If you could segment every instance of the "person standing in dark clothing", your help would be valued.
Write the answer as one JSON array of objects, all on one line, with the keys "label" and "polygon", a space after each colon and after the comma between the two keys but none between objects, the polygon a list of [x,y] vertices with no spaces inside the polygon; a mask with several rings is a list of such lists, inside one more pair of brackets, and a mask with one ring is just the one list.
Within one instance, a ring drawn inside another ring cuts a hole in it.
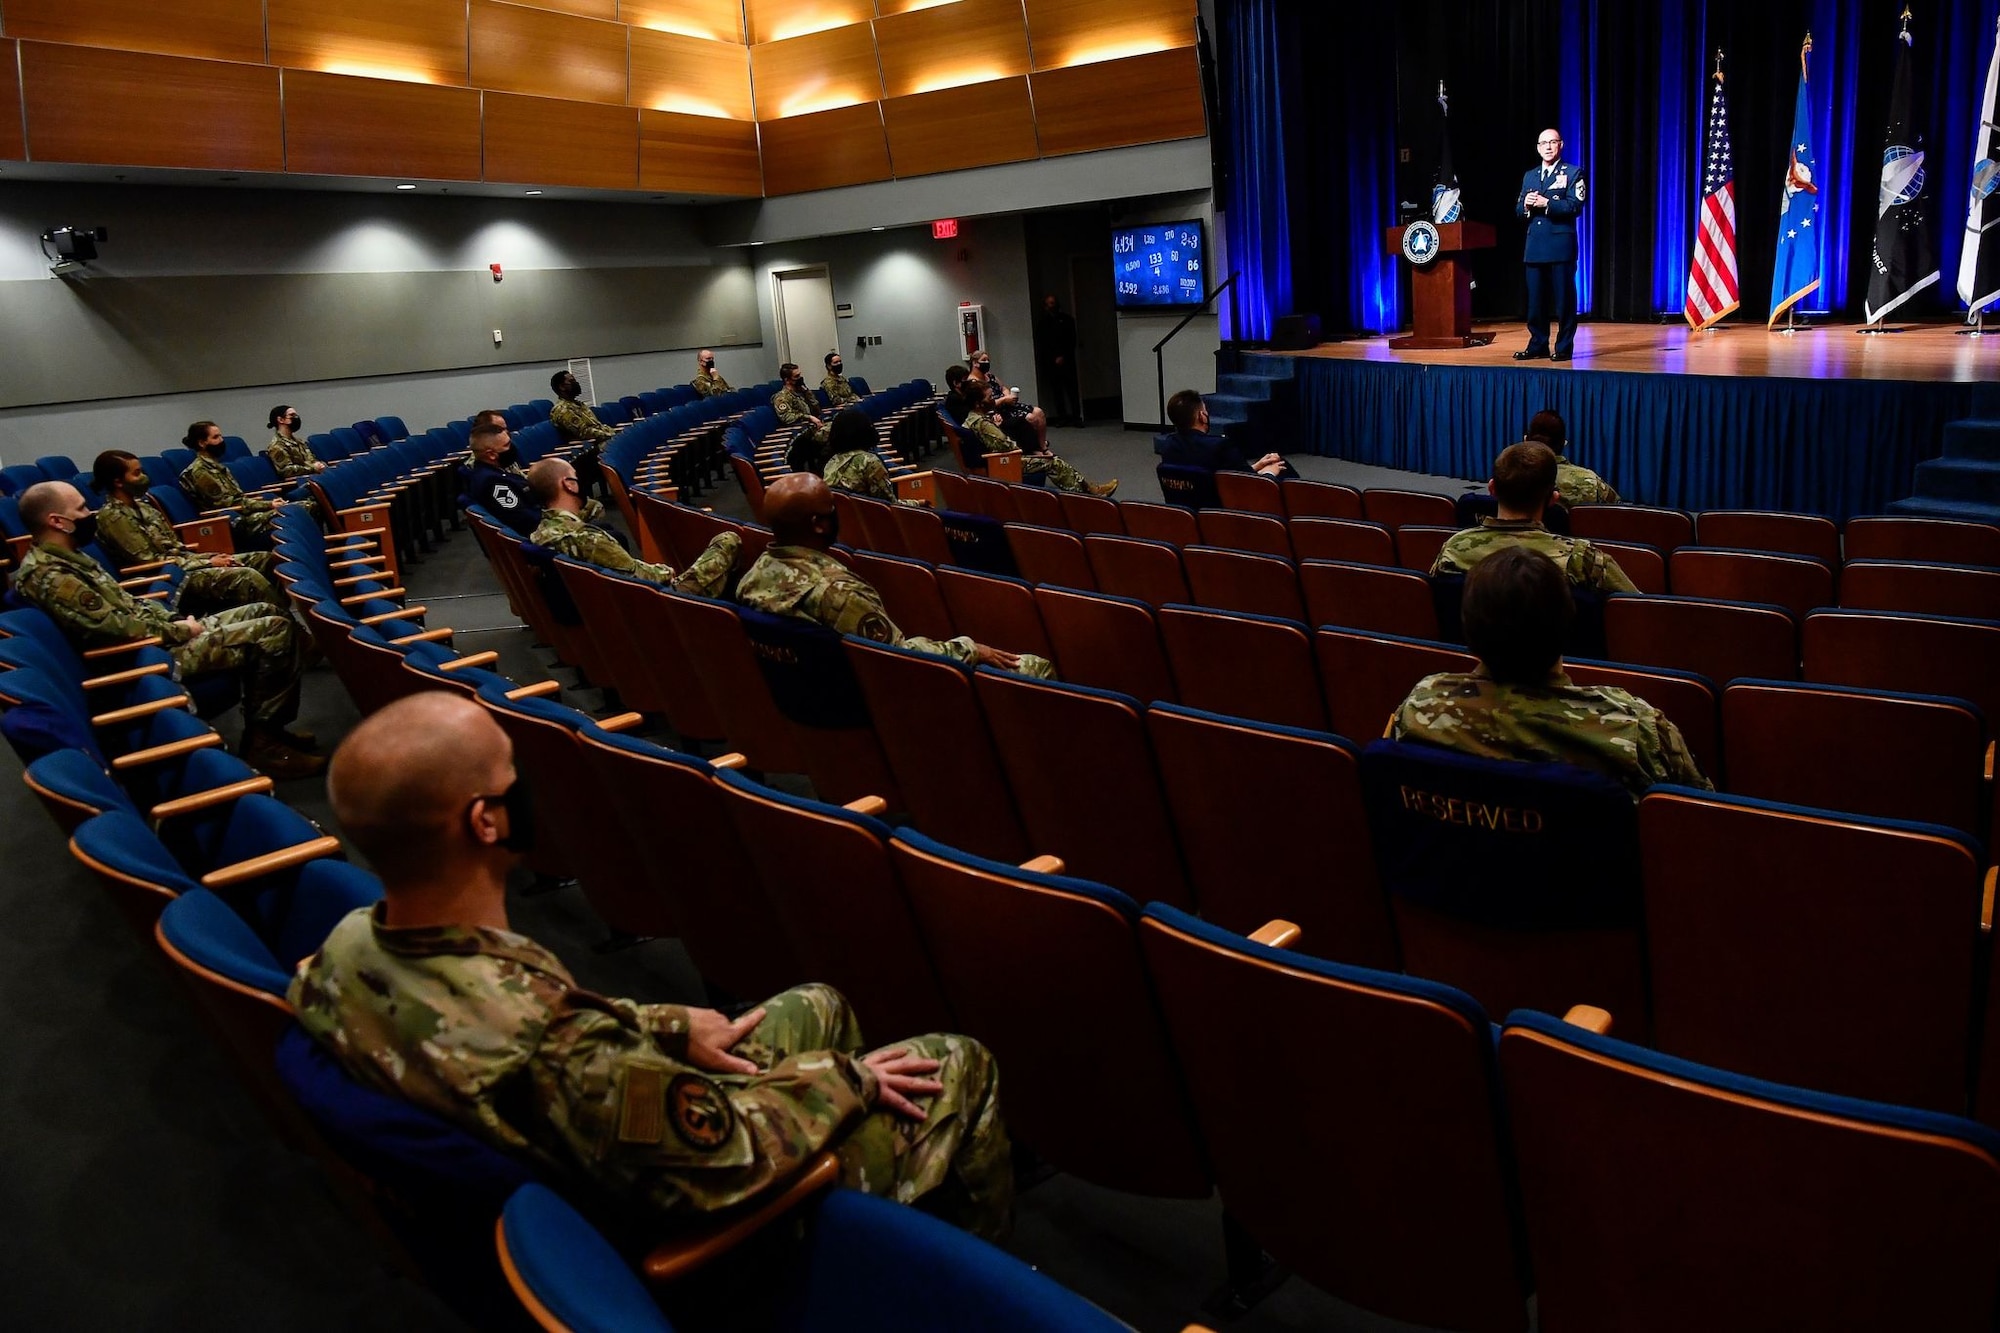
[{"label": "person standing in dark clothing", "polygon": [[1047,401],[1051,424],[1083,426],[1084,420],[1076,362],[1077,328],[1074,317],[1062,309],[1055,294],[1047,294],[1043,300],[1042,310],[1037,318],[1034,337],[1037,357],[1038,378]]}]

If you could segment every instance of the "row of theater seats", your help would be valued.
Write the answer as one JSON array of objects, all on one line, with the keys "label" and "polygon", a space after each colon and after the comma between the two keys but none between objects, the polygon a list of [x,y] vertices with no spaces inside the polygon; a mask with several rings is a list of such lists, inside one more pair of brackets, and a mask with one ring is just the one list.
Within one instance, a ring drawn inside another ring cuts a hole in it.
[{"label": "row of theater seats", "polygon": [[[917,462],[939,449],[941,434],[933,407],[936,392],[930,382],[917,379],[878,393],[868,393],[852,407],[867,416],[876,426],[876,450],[901,497],[931,502],[935,497],[927,486],[928,474],[910,475]],[[796,430],[779,426],[775,411],[767,407],[754,410],[733,423],[725,435],[725,443],[736,478],[756,519],[763,520],[763,497],[766,484],[790,469],[785,457]]]}]

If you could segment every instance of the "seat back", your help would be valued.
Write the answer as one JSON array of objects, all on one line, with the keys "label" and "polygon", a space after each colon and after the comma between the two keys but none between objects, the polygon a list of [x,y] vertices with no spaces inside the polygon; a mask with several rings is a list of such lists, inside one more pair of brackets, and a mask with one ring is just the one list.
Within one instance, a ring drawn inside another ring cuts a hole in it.
[{"label": "seat back", "polygon": [[1134,895],[1186,905],[1191,901],[1138,700],[1109,691],[1038,681],[982,667],[973,680],[1031,848],[1063,859],[1071,874],[1108,884]]},{"label": "seat back", "polygon": [[957,633],[938,587],[932,566],[919,560],[864,551],[853,551],[843,555],[844,561],[875,588],[892,620],[903,633],[939,639],[951,639]]},{"label": "seat back", "polygon": [[1014,503],[1014,508],[1023,523],[1043,527],[1067,527],[1060,493],[1042,485],[1012,484],[1007,487]]},{"label": "seat back", "polygon": [[1363,514],[1369,521],[1380,522],[1393,529],[1408,525],[1445,527],[1456,530],[1456,507],[1453,499],[1442,495],[1389,488],[1370,488],[1362,492]]},{"label": "seat back", "polygon": [[903,798],[876,738],[867,699],[853,674],[839,634],[815,622],[741,607],[736,610],[771,698],[792,729],[794,740],[818,796],[839,804],[871,796],[881,798],[890,810],[903,810]]},{"label": "seat back", "polygon": [[615,586],[619,578],[598,566],[560,555],[554,562],[555,574],[578,611],[583,629],[594,645],[596,658],[607,676],[593,681],[597,686],[615,688],[620,701],[628,708],[651,714],[663,713],[667,703],[656,674],[651,671],[635,627],[620,614],[624,602]]},{"label": "seat back", "polygon": [[1216,489],[1216,472],[1207,468],[1162,462],[1157,465],[1157,475],[1162,494],[1167,503],[1193,510],[1220,506],[1221,502]]},{"label": "seat back", "polygon": [[1219,470],[1213,476],[1219,503],[1231,510],[1264,514],[1284,518],[1286,511],[1279,481],[1271,477],[1249,472]]},{"label": "seat back", "polygon": [[1952,1113],[1964,1110],[1980,928],[1982,859],[1971,839],[1934,825],[1901,824],[1677,788],[1656,788],[1639,805],[1655,1040],[1663,1051],[1759,1077]]},{"label": "seat back", "polygon": [[[947,535],[944,519],[938,511],[928,507],[897,504],[889,508],[887,513],[895,528],[897,545],[881,549],[905,554],[911,558],[936,565],[953,563],[955,550]],[[868,506],[862,506],[870,514],[876,512]]]},{"label": "seat back", "polygon": [[1962,1120],[1761,1082],[1598,1036],[1543,1014],[1517,1013],[1508,1018],[1499,1051],[1543,1330],[1664,1329],[1702,1326],[1726,1309],[1730,1325],[1745,1328],[1985,1328],[1993,1321],[2000,1280],[2000,1137]]},{"label": "seat back", "polygon": [[[891,855],[961,1030],[990,1048],[1007,1074],[1008,1131],[1060,1169],[1109,1188],[1150,1195],[1204,1198],[1211,1186],[1146,976],[1135,932],[1139,907],[1122,892],[1078,878],[1040,873],[973,856],[905,829],[890,839]],[[1119,1032],[1119,1058],[1109,1062],[1091,1054],[1105,1030]],[[1035,985],[1022,986],[1021,959],[1035,959]],[[1088,1026],[1065,1020],[1083,1012],[1095,1016]],[[1071,1111],[1086,1103],[1099,1113],[1081,1117]]]},{"label": "seat back", "polygon": [[1309,634],[1304,624],[1294,620],[1170,604],[1154,613],[1182,704],[1213,712],[1313,730],[1324,730],[1327,722]]},{"label": "seat back", "polygon": [[597,1328],[615,1329],[623,1333],[672,1333],[673,1326],[614,1244],[555,1192],[535,1182],[518,1188],[502,1208],[495,1238],[499,1263],[518,1300],[542,1329],[558,1333]]},{"label": "seat back", "polygon": [[1022,578],[1031,584],[1049,584],[1088,591],[1096,591],[1095,579],[1080,537],[1070,530],[1019,524],[1007,524],[1006,532],[1017,570]]},{"label": "seat back", "polygon": [[1693,517],[1684,511],[1619,503],[1580,505],[1570,509],[1571,535],[1594,541],[1600,539],[1649,545],[1665,553],[1696,541]]},{"label": "seat back", "polygon": [[1171,505],[1159,505],[1135,501],[1120,501],[1118,507],[1126,533],[1133,538],[1161,541],[1177,547],[1194,544],[1199,541],[1199,528],[1194,514],[1186,509]]},{"label": "seat back", "polygon": [[733,604],[677,593],[665,593],[667,614],[711,700],[732,748],[744,754],[752,767],[769,772],[804,772],[806,763],[790,727],[773,699]]},{"label": "seat back", "polygon": [[1365,517],[1362,493],[1357,489],[1342,485],[1293,478],[1279,482],[1286,515],[1290,518],[1319,517],[1361,521]]},{"label": "seat back", "polygon": [[1003,482],[971,474],[968,479],[977,505],[970,511],[991,517],[1004,523],[1025,521],[1016,499],[1016,488]]},{"label": "seat back", "polygon": [[1675,724],[1702,773],[1718,785],[1723,781],[1725,748],[1720,724],[1718,694],[1713,682],[1695,673],[1656,667],[1640,667],[1582,658],[1565,658],[1563,667],[1575,685],[1610,686],[1622,689],[1653,705]]},{"label": "seat back", "polygon": [[1407,525],[1396,530],[1395,537],[1397,562],[1402,568],[1421,573],[1428,573],[1443,546],[1459,529],[1451,527]]},{"label": "seat back", "polygon": [[1693,672],[1722,683],[1740,676],[1779,679],[1798,678],[1798,637],[1792,617],[1782,608],[1676,596],[1660,597],[1617,595],[1604,601],[1605,656],[1616,662],[1665,666]]},{"label": "seat back", "polygon": [[572,708],[538,698],[510,699],[504,682],[483,684],[475,697],[511,741],[517,771],[529,781],[537,809],[549,828],[565,830],[571,836],[538,838],[525,860],[539,873],[555,879],[580,878],[594,909],[614,928],[636,935],[673,935],[673,922],[650,899],[631,903],[624,891],[629,860],[613,853],[627,844],[616,825],[605,828],[608,801],[594,767],[586,764],[576,739],[576,728],[589,719]]},{"label": "seat back", "polygon": [[720,741],[727,735],[720,713],[684,641],[677,632],[664,599],[676,595],[659,586],[624,576],[604,575],[604,591],[633,639],[645,673],[652,678],[651,689],[671,727],[685,742]]},{"label": "seat back", "polygon": [[1670,592],[1667,555],[1658,548],[1634,542],[1593,539],[1591,544],[1614,560],[1639,592],[1652,595],[1662,595]]},{"label": "seat back", "polygon": [[2000,566],[2000,526],[1914,516],[1867,516],[1848,519],[1843,535],[1843,550],[1846,560],[1911,560],[1983,566]]},{"label": "seat back", "polygon": [[1455,645],[1324,625],[1314,632],[1314,644],[1331,730],[1361,745],[1384,735],[1395,712],[1418,682],[1428,676],[1444,672],[1468,672],[1477,666],[1477,657]]},{"label": "seat back", "polygon": [[1383,566],[1396,565],[1395,533],[1384,525],[1356,520],[1306,517],[1289,520],[1289,536],[1298,560],[1328,560]]},{"label": "seat back", "polygon": [[[1393,929],[1375,871],[1359,780],[1357,747],[1325,732],[1258,724],[1188,708],[1157,704],[1147,710],[1148,728],[1195,897],[1205,921],[1246,934],[1274,919],[1289,920],[1307,932],[1307,951],[1318,957],[1391,970],[1400,966]],[[1272,819],[1271,796],[1282,791],[1288,809],[1309,814]]]},{"label": "seat back", "polygon": [[1689,546],[1672,551],[1669,561],[1670,582],[1677,595],[1781,606],[1797,621],[1813,609],[1833,604],[1833,567],[1813,558],[1760,551]]},{"label": "seat back", "polygon": [[1196,516],[1200,542],[1204,545],[1265,554],[1288,560],[1294,556],[1284,520],[1270,515],[1217,508],[1202,511]]},{"label": "seat back", "polygon": [[1115,691],[1144,701],[1175,700],[1178,696],[1159,636],[1153,610],[1143,601],[1041,585],[1033,593],[1061,675],[1068,681]]},{"label": "seat back", "polygon": [[1845,610],[1819,612],[1807,617],[1801,631],[1805,680],[1883,690],[1945,695],[1969,700],[1989,719],[2000,719],[2000,622]]},{"label": "seat back", "polygon": [[1703,546],[1724,547],[1803,555],[1837,568],[1841,562],[1840,532],[1833,520],[1820,515],[1754,510],[1710,510],[1696,515],[1696,540]]},{"label": "seat back", "polygon": [[1419,639],[1438,640],[1439,625],[1429,578],[1413,571],[1341,562],[1308,560],[1298,566],[1299,581],[1306,605],[1307,622],[1313,626],[1333,625]]},{"label": "seat back", "polygon": [[1126,535],[1120,506],[1112,500],[1082,492],[1061,492],[1059,498],[1067,525],[1080,535],[1095,533],[1119,536]]},{"label": "seat back", "polygon": [[[1297,952],[1267,947],[1157,903],[1140,922],[1141,942],[1187,1083],[1225,1209],[1277,1260],[1337,1297],[1381,1314],[1429,1327],[1519,1331],[1527,1326],[1524,1244],[1512,1199],[1488,1020],[1471,997],[1444,985],[1311,957],[1312,936],[1302,936]],[[1316,1113],[1274,1118],[1263,1112],[1251,1067],[1284,1085]]]},{"label": "seat back", "polygon": [[2000,568],[1905,561],[1852,561],[1841,570],[1840,606],[1853,608],[1885,610],[2000,620]]},{"label": "seat back", "polygon": [[1189,546],[1181,552],[1182,566],[1194,601],[1203,606],[1302,621],[1306,613],[1293,562],[1286,557],[1206,546]]},{"label": "seat back", "polygon": [[1187,602],[1190,598],[1178,549],[1169,543],[1133,537],[1087,534],[1083,542],[1098,589],[1108,594],[1136,599],[1156,607],[1175,602]]},{"label": "seat back", "polygon": [[937,585],[958,634],[972,637],[977,642],[1014,653],[1030,653],[1053,658],[1053,653],[1036,607],[1032,587],[1026,581],[947,566],[935,570]]}]

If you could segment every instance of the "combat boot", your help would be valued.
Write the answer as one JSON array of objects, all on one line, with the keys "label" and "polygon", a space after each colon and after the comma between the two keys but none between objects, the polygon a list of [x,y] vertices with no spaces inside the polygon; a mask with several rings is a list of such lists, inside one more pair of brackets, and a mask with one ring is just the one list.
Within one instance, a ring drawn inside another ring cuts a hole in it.
[{"label": "combat boot", "polygon": [[1089,494],[1103,498],[1109,498],[1118,490],[1120,483],[1118,479],[1112,479],[1105,482],[1086,485],[1085,489]]},{"label": "combat boot", "polygon": [[255,731],[247,730],[239,747],[239,755],[247,764],[275,780],[284,781],[317,776],[328,766],[326,757],[306,753],[292,747],[284,738],[284,733],[260,729]]}]

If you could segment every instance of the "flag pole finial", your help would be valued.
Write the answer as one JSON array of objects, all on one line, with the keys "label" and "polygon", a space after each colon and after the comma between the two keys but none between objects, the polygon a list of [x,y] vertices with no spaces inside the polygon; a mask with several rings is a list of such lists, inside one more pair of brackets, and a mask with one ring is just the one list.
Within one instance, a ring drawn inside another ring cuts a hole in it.
[{"label": "flag pole finial", "polygon": [[1898,38],[1908,46],[1913,45],[1913,39],[1909,30],[1909,26],[1913,16],[1909,5],[1906,0],[1905,7],[1900,16],[1901,28]]},{"label": "flag pole finial", "polygon": [[1715,68],[1713,77],[1720,83],[1723,79],[1722,65],[1724,58],[1724,54],[1722,48],[1717,48],[1715,55]]},{"label": "flag pole finial", "polygon": [[1801,50],[1801,75],[1803,80],[1808,77],[1808,58],[1812,50],[1812,37],[1809,29],[1804,38]]}]

